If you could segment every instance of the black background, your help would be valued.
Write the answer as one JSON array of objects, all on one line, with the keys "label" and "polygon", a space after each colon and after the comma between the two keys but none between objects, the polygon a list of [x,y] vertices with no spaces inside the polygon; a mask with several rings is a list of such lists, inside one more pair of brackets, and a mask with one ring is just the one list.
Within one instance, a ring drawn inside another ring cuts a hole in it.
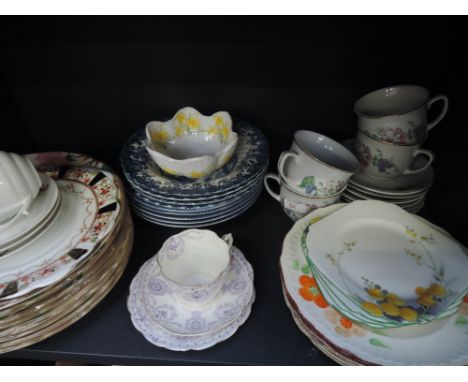
[{"label": "black background", "polygon": [[[318,131],[338,140],[354,136],[357,130],[352,107],[357,98],[370,91],[389,85],[416,84],[427,87],[433,95],[444,93],[451,99],[447,116],[430,134],[424,146],[435,151],[436,181],[430,193],[423,215],[449,231],[466,245],[468,180],[467,71],[466,45],[468,19],[463,17],[231,17],[212,16],[206,17],[21,17],[0,19],[0,150],[24,153],[56,150],[86,153],[115,166],[122,145],[133,131],[143,128],[148,121],[174,114],[180,107],[193,106],[205,114],[224,110],[255,123],[266,133],[271,145],[271,168],[273,172],[279,153],[290,146],[293,132],[299,128]],[[257,210],[268,220],[267,209],[280,208],[264,195]],[[282,218],[276,252],[288,226],[278,210],[278,219]],[[256,218],[254,210],[239,221]],[[151,224],[139,230],[150,236]],[[274,234],[274,228],[265,230],[266,235]]]},{"label": "black background", "polygon": [[[241,116],[262,128],[270,140],[272,170],[281,151],[289,148],[294,130],[308,129],[324,133],[337,140],[354,136],[356,132],[355,116],[352,110],[354,102],[365,93],[385,86],[411,83],[427,87],[433,95],[444,93],[450,98],[449,112],[444,120],[432,130],[424,147],[435,150],[437,180],[432,193],[436,216],[449,214],[444,209],[456,206],[450,214],[454,219],[445,223],[463,238],[466,232],[457,224],[466,220],[468,128],[467,63],[466,43],[468,18],[462,17],[371,16],[297,17],[190,17],[149,17],[2,17],[0,25],[1,57],[0,61],[1,149],[20,153],[56,150],[86,153],[114,165],[122,145],[133,131],[143,128],[146,122],[170,115],[183,106],[193,106],[205,114],[222,110]],[[434,106],[433,115],[440,111]]]}]

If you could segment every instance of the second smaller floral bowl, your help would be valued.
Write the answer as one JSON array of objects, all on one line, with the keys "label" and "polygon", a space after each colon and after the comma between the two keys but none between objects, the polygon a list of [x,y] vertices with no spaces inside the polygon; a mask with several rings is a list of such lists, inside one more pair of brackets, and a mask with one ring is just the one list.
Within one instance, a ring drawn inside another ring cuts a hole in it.
[{"label": "second smaller floral bowl", "polygon": [[230,249],[233,242],[232,235],[228,234],[220,238],[213,232],[209,230],[189,229],[171,237],[165,242],[157,257],[162,273],[174,292],[179,302],[187,306],[205,306],[214,300],[220,292],[225,279],[230,261]]},{"label": "second smaller floral bowl", "polygon": [[169,174],[194,179],[200,178],[208,175],[228,162],[234,153],[238,140],[238,135],[232,131],[232,120],[228,112],[218,112],[210,116],[204,116],[193,108],[187,107],[178,111],[172,119],[166,122],[149,122],[146,127],[146,134],[148,142],[147,149],[150,156],[162,170]]}]

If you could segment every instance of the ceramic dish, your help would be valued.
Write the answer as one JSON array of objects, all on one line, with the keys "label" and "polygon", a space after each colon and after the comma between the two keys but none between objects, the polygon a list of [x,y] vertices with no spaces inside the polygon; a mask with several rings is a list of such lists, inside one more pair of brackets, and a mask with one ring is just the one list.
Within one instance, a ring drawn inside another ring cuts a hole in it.
[{"label": "ceramic dish", "polygon": [[162,209],[151,207],[151,205],[141,203],[135,200],[131,197],[129,197],[132,207],[148,214],[162,219],[166,218],[180,220],[191,220],[208,219],[230,214],[245,205],[256,199],[259,193],[262,189],[262,185],[260,184],[247,194],[240,194],[241,198],[236,199],[231,204],[204,210],[187,211],[185,210],[180,211],[176,210],[170,211]]},{"label": "ceramic dish", "polygon": [[218,112],[210,116],[204,116],[193,108],[187,107],[178,111],[171,120],[164,122],[149,122],[146,127],[146,136],[148,141],[147,150],[150,156],[162,170],[171,175],[188,177],[194,179],[205,177],[228,162],[231,158],[237,144],[238,138],[237,134],[232,131],[232,121],[230,115],[225,112]]},{"label": "ceramic dish", "polygon": [[133,240],[133,226],[129,214],[123,221],[122,230],[112,246],[98,256],[100,261],[98,266],[93,262],[88,268],[84,268],[78,272],[70,274],[66,279],[53,286],[46,302],[40,303],[33,300],[29,302],[29,306],[34,308],[28,315],[27,312],[16,317],[26,317],[27,321],[22,324],[14,324],[15,334],[7,337],[1,335],[0,352],[4,353],[28,346],[51,336],[67,328],[85,315],[104,298],[120,278],[126,266],[131,251]]},{"label": "ceramic dish", "polygon": [[[245,303],[241,313],[237,318],[216,330],[211,331],[203,334],[183,335],[174,334],[164,329],[153,321],[148,313],[148,308],[138,296],[138,286],[142,282],[138,274],[133,280],[130,287],[130,294],[127,301],[127,306],[130,313],[132,322],[137,330],[142,333],[148,341],[157,346],[177,351],[200,350],[208,348],[232,336],[247,319],[250,315],[251,307],[255,298],[255,293],[253,292],[251,299]],[[253,280],[252,270],[243,256],[240,251],[236,251],[234,256],[243,264],[241,269],[246,269],[249,274],[248,278]],[[236,288],[234,284],[230,287]],[[190,323],[194,326],[194,321]],[[200,323],[196,324],[197,328]]]},{"label": "ceramic dish", "polygon": [[327,351],[327,355],[332,354],[334,359],[343,364],[417,365],[461,365],[468,364],[468,343],[466,339],[466,326],[468,322],[468,298],[460,307],[458,313],[447,320],[443,327],[437,331],[409,340],[405,338],[396,338],[373,331],[363,329],[331,308],[321,294],[303,256],[300,243],[303,230],[312,222],[328,216],[339,210],[344,205],[335,205],[315,211],[296,223],[285,239],[280,260],[280,269],[288,305],[292,307],[293,314],[301,317],[301,322],[307,325],[308,336],[316,346]]},{"label": "ceramic dish", "polygon": [[352,187],[348,187],[344,193],[351,198],[352,197],[359,199],[378,199],[376,200],[391,202],[398,205],[413,203],[418,202],[425,198],[426,194],[425,192],[420,195],[406,197],[405,199],[398,199],[400,198],[395,199],[382,197],[376,197],[375,195],[357,190]]},{"label": "ceramic dish", "polygon": [[34,201],[29,212],[28,216],[18,220],[15,224],[7,230],[0,233],[0,256],[6,255],[7,252],[11,252],[13,248],[17,248],[26,242],[31,240],[42,232],[48,224],[52,221],[56,214],[60,205],[60,194],[57,186],[53,180],[46,176],[42,176],[42,187],[37,197]]},{"label": "ceramic dish", "polygon": [[0,258],[0,298],[7,298],[17,297],[33,289],[46,286],[58,280],[69,272],[73,267],[92,253],[113,226],[120,212],[120,208],[117,198],[119,191],[115,185],[112,174],[98,170],[79,168],[71,168],[66,172],[64,177],[57,181],[61,196],[62,206],[56,218],[43,234],[36,240],[5,257]]},{"label": "ceramic dish", "polygon": [[195,180],[171,176],[161,171],[151,159],[146,151],[146,140],[144,131],[137,131],[124,146],[120,157],[120,161],[124,175],[131,187],[148,195],[165,195],[168,200],[181,200],[185,198],[192,200],[202,200],[215,194],[223,194],[230,190],[239,189],[245,185],[268,166],[269,150],[267,139],[259,129],[246,121],[238,120],[234,122],[234,131],[239,135],[237,147],[232,159],[224,166],[207,177]]},{"label": "ceramic dish", "polygon": [[133,206],[133,210],[135,214],[152,223],[164,226],[178,228],[199,228],[221,223],[237,217],[248,209],[253,205],[260,195],[261,190],[250,200],[243,205],[228,214],[222,214],[216,217],[206,218],[202,218],[198,220],[191,219],[187,220],[181,220],[177,218],[167,219],[169,218],[160,218],[156,215],[150,214]]},{"label": "ceramic dish", "polygon": [[238,318],[253,298],[253,271],[248,263],[244,260],[243,256],[237,248],[232,248],[232,260],[230,264],[229,271],[223,284],[221,293],[212,303],[198,307],[191,307],[178,303],[174,296],[174,292],[161,275],[161,271],[158,263],[154,258],[146,263],[141,269],[137,277],[140,279],[140,284],[136,285],[133,291],[144,305],[147,315],[154,323],[168,332],[177,335],[203,335],[223,328]]},{"label": "ceramic dish", "polygon": [[[468,267],[468,258],[458,243],[441,234],[396,206],[389,203],[374,201],[358,201],[350,204],[312,226],[307,235],[306,243],[308,260],[331,282],[345,295],[349,296],[348,303],[354,302],[354,309],[376,321],[383,322],[389,327],[396,327],[418,323],[426,323],[436,318],[455,302],[459,300],[467,293],[468,279],[465,271]],[[323,232],[329,232],[333,226],[334,236],[333,244],[327,239]]]},{"label": "ceramic dish", "polygon": [[222,197],[208,204],[193,205],[180,202],[179,206],[171,206],[154,203],[150,199],[142,197],[141,194],[136,194],[129,190],[127,192],[131,203],[143,209],[167,215],[178,215],[188,217],[192,216],[209,215],[213,213],[218,213],[224,210],[230,209],[234,206],[241,203],[255,194],[263,186],[260,178],[256,183],[252,183],[248,189],[234,194],[234,196],[226,198]]},{"label": "ceramic dish", "polygon": [[373,191],[367,190],[353,184],[348,184],[347,191],[353,191],[353,193],[358,194],[363,196],[376,198],[383,201],[403,201],[412,200],[426,196],[430,188],[428,188],[417,193],[406,195],[398,195],[394,194],[390,195]]},{"label": "ceramic dish", "polygon": [[[425,171],[414,174],[401,175],[389,181],[376,179],[368,176],[359,171],[354,174],[349,180],[349,184],[363,189],[372,191],[380,194],[391,195],[407,195],[420,193],[421,191],[426,190],[431,186],[434,180],[434,172],[432,166],[429,166]],[[426,161],[424,157],[418,157],[414,165],[417,169],[425,165]],[[349,139],[342,142],[343,145],[349,148],[355,147],[354,146],[355,139]]]},{"label": "ceramic dish", "polygon": [[172,210],[180,209],[181,210],[193,211],[195,209],[201,209],[208,208],[223,202],[227,203],[239,197],[239,195],[250,190],[261,182],[266,171],[266,169],[255,175],[247,184],[242,187],[233,189],[222,194],[215,194],[211,195],[207,194],[206,198],[202,199],[196,198],[192,199],[186,198],[175,199],[167,197],[163,195],[149,195],[131,187],[130,184],[127,188],[127,192],[139,200],[160,208]]}]

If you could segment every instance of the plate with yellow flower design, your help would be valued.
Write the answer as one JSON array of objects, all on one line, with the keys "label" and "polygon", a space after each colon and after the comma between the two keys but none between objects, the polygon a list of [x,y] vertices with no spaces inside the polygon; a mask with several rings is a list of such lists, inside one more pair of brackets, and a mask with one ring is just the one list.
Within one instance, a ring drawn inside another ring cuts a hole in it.
[{"label": "plate with yellow flower design", "polygon": [[[367,324],[374,328],[373,322],[384,323],[386,328],[426,323],[439,317],[450,308],[459,303],[468,290],[468,259],[460,244],[454,240],[440,233],[399,207],[389,203],[368,200],[354,202],[306,229],[306,257],[312,264],[312,268],[319,271],[322,279],[326,280],[329,287],[348,297],[347,301],[359,314],[368,318]],[[333,232],[333,239],[330,240],[329,232]]]},{"label": "plate with yellow flower design", "polygon": [[301,241],[302,234],[307,226],[322,219],[330,217],[346,205],[340,204],[316,210],[295,224],[284,240],[280,263],[280,270],[287,303],[295,317],[300,317],[301,330],[308,330],[308,336],[316,346],[338,362],[344,364],[414,365],[468,365],[468,297],[464,297],[458,311],[450,317],[423,325],[416,325],[409,327],[384,330],[374,330],[360,325],[333,309],[323,295],[308,265],[302,250]]}]

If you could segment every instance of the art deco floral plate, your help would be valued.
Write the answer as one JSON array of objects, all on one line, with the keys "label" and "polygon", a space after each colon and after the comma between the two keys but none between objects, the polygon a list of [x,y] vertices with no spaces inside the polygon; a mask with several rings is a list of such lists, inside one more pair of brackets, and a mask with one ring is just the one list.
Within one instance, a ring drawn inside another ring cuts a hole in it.
[{"label": "art deco floral plate", "polygon": [[317,283],[310,271],[302,251],[301,242],[302,233],[308,225],[334,213],[345,205],[341,204],[328,207],[317,210],[297,222],[285,238],[282,254],[280,260],[280,268],[284,288],[289,299],[288,303],[295,308],[293,314],[300,315],[302,321],[313,335],[309,337],[320,340],[319,346],[325,346],[343,359],[359,364],[408,365],[461,365],[468,364],[468,298],[466,298],[455,315],[443,321],[443,325],[436,330],[426,332],[422,335],[403,338],[365,329],[357,325],[331,308],[317,287]]},{"label": "art deco floral plate", "polygon": [[[306,240],[307,254],[310,261],[335,287],[355,301],[355,309],[380,322],[384,321],[390,326],[398,327],[403,325],[428,322],[437,317],[447,309],[454,301],[459,300],[466,294],[468,283],[468,258],[458,243],[428,226],[412,215],[392,204],[376,201],[356,201],[310,227]],[[334,232],[332,240],[327,239],[326,232]]]},{"label": "art deco floral plate", "polygon": [[120,211],[120,205],[117,199],[119,192],[112,174],[98,169],[89,169],[76,167],[57,171],[62,175],[56,182],[60,192],[62,204],[56,218],[36,240],[13,252],[7,257],[0,258],[0,298],[16,298],[34,289],[46,286],[59,280],[66,275],[78,264],[92,254],[94,250],[100,246],[102,241],[114,226]]},{"label": "art deco floral plate", "polygon": [[41,175],[43,184],[39,193],[32,205],[28,215],[21,219],[9,229],[0,232],[0,256],[6,255],[6,253],[37,236],[50,221],[54,218],[60,204],[60,196],[58,188],[54,181],[47,176]]},{"label": "art deco floral plate", "polygon": [[207,177],[193,180],[171,176],[163,173],[151,159],[146,151],[146,144],[145,131],[141,130],[134,134],[124,146],[120,158],[121,165],[126,178],[133,188],[149,195],[165,195],[167,199],[177,200],[185,197],[192,200],[198,198],[202,200],[208,196],[218,193],[225,193],[229,190],[241,188],[268,166],[269,150],[267,139],[259,129],[246,121],[238,120],[234,122],[234,130],[239,134],[239,140],[233,158],[224,166]]},{"label": "art deco floral plate", "polygon": [[131,291],[139,298],[144,305],[148,318],[160,327],[175,335],[204,335],[221,329],[240,317],[253,296],[253,270],[240,251],[232,246],[230,268],[220,295],[213,303],[196,309],[187,307],[178,303],[169,285],[162,276],[159,265],[155,257],[146,262],[137,275],[140,281]]}]

